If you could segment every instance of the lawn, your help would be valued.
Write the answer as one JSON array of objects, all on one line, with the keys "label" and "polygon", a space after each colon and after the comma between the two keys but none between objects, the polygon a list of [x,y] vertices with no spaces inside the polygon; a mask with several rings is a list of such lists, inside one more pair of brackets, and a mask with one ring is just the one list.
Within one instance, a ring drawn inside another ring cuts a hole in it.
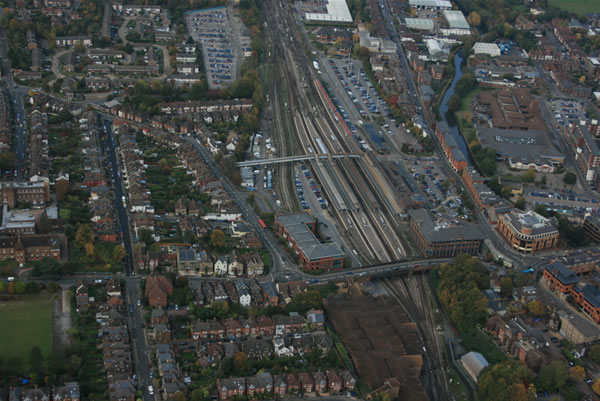
[{"label": "lawn", "polygon": [[0,320],[1,324],[0,333],[0,355],[4,356],[6,360],[13,357],[18,357],[26,363],[31,347],[37,346],[41,349],[44,356],[48,356],[52,348],[52,302],[47,294],[42,295],[22,296],[17,300],[0,301]]},{"label": "lawn", "polygon": [[597,0],[550,0],[550,5],[561,8],[567,11],[575,13],[579,15],[584,15],[590,13],[600,13],[600,2]]}]

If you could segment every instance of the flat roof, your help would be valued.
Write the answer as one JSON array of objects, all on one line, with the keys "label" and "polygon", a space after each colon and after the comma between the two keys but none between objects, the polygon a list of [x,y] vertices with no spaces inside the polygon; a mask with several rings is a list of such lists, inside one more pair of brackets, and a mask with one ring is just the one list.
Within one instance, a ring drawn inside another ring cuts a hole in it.
[{"label": "flat roof", "polygon": [[327,0],[327,13],[306,13],[304,18],[308,21],[340,22],[348,23],[352,23],[353,19],[345,0]]},{"label": "flat roof", "polygon": [[294,241],[308,260],[316,260],[329,257],[338,257],[346,255],[336,243],[321,243],[314,234],[307,224],[314,223],[314,219],[307,213],[296,213],[277,216],[277,222],[282,225],[285,229],[292,237]]},{"label": "flat roof", "polygon": [[456,10],[443,10],[443,14],[447,21],[451,29],[457,28],[460,29],[470,29],[470,26],[465,18],[463,12]]},{"label": "flat roof", "polygon": [[412,7],[420,7],[441,8],[452,8],[452,5],[450,1],[446,0],[409,0],[409,5]]},{"label": "flat roof", "polygon": [[429,19],[413,18],[405,18],[405,23],[409,28],[420,29],[424,29],[431,30],[434,28],[434,24],[433,20]]},{"label": "flat roof", "polygon": [[431,213],[424,209],[410,209],[407,212],[412,220],[418,224],[422,233],[430,243],[445,242],[460,240],[466,241],[479,240],[483,240],[484,236],[478,225],[473,224],[469,224],[450,226],[445,226],[434,221]]},{"label": "flat roof", "polygon": [[547,132],[539,130],[513,130],[482,126],[478,128],[478,132],[482,145],[491,147],[504,156],[515,161],[520,161],[526,164],[533,163],[537,165],[542,165],[550,162],[564,162],[565,156],[552,143]]}]

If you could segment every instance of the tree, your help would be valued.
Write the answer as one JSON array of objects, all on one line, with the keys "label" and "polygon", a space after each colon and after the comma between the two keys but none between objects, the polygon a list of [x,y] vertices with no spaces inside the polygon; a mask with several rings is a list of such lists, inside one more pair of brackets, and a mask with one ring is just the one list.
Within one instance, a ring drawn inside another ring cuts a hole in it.
[{"label": "tree", "polygon": [[546,313],[544,304],[539,300],[532,300],[534,301],[530,301],[527,305],[529,312],[535,316],[541,316],[545,314]]},{"label": "tree", "polygon": [[112,254],[112,258],[117,261],[121,261],[126,255],[126,251],[124,246],[119,244],[113,250]]},{"label": "tree", "polygon": [[584,380],[586,376],[586,372],[584,367],[580,366],[574,366],[570,368],[569,373],[569,379],[574,382],[576,383],[580,383]]},{"label": "tree", "polygon": [[600,395],[600,379],[598,379],[593,383],[592,387],[592,391],[593,390],[595,394]]},{"label": "tree", "polygon": [[151,231],[147,229],[141,229],[139,232],[139,241],[143,242],[146,246],[148,248],[154,243],[154,239]]},{"label": "tree", "polygon": [[50,294],[57,292],[58,289],[60,288],[57,283],[56,283],[52,281],[46,284],[46,289]]},{"label": "tree", "polygon": [[587,352],[587,356],[593,361],[598,364],[600,364],[600,344],[596,344],[591,347]]},{"label": "tree", "polygon": [[467,16],[467,20],[469,24],[476,27],[480,25],[481,23],[481,18],[479,14],[475,11],[473,11]]},{"label": "tree", "polygon": [[234,357],[234,370],[238,376],[245,376],[248,371],[248,362],[246,354],[243,352],[237,352]]},{"label": "tree", "polygon": [[453,94],[448,103],[448,110],[451,112],[456,112],[460,109],[462,105],[462,101],[460,97],[455,94]]},{"label": "tree", "polygon": [[19,294],[23,294],[24,293],[26,288],[26,284],[25,282],[21,280],[18,280],[14,282],[15,286],[15,292]]},{"label": "tree", "polygon": [[566,172],[563,178],[564,183],[568,185],[575,185],[577,181],[577,177],[574,173],[570,172]]},{"label": "tree", "polygon": [[8,283],[6,281],[2,280],[0,280],[0,293],[4,293],[6,292],[8,287]]},{"label": "tree", "polygon": [[40,260],[34,263],[34,266],[32,272],[33,276],[59,275],[61,272],[61,265],[55,258],[45,257]]},{"label": "tree", "polygon": [[94,239],[94,234],[93,230],[91,226],[87,224],[80,224],[76,232],[75,240],[79,243],[79,245],[83,247],[87,244],[89,243],[93,243]]},{"label": "tree", "polygon": [[511,295],[512,293],[513,287],[513,283],[511,278],[509,277],[503,277],[500,282],[501,291],[502,295],[507,296]]},{"label": "tree", "polygon": [[481,373],[478,379],[478,394],[480,401],[527,401],[528,397],[527,390],[524,383],[531,382],[534,375],[532,371],[520,360],[506,360],[484,369]]},{"label": "tree", "polygon": [[536,379],[536,388],[548,391],[557,391],[565,385],[569,376],[568,366],[564,361],[555,360],[541,368]]},{"label": "tree", "polygon": [[523,210],[525,210],[526,206],[526,201],[522,196],[520,197],[519,197],[515,203],[515,205],[518,209]]},{"label": "tree", "polygon": [[86,243],[84,246],[85,252],[87,257],[93,256],[95,252],[95,248],[94,244],[90,242],[91,243]]},{"label": "tree", "polygon": [[39,233],[43,234],[47,234],[50,233],[52,226],[51,228],[51,223],[46,213],[44,211],[39,217],[36,222],[36,226]]},{"label": "tree", "polygon": [[225,235],[223,231],[219,229],[216,229],[212,231],[210,238],[210,243],[213,248],[221,248],[225,246]]},{"label": "tree", "polygon": [[522,178],[523,182],[531,183],[535,181],[536,174],[535,169],[528,169],[524,174]]},{"label": "tree", "polygon": [[8,284],[7,292],[10,294],[14,294],[15,292],[15,282],[13,281]]},{"label": "tree", "polygon": [[40,371],[41,367],[42,367],[44,362],[44,358],[40,348],[36,346],[33,346],[30,351],[29,354],[29,363],[30,371],[32,372],[36,372]]}]

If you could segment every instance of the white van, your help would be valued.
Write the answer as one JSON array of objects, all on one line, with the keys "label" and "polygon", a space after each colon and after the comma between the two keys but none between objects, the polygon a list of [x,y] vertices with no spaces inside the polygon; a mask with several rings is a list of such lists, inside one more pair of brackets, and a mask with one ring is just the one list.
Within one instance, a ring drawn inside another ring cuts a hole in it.
[{"label": "white van", "polygon": [[151,385],[148,386],[148,391],[150,395],[154,395],[153,386]]}]

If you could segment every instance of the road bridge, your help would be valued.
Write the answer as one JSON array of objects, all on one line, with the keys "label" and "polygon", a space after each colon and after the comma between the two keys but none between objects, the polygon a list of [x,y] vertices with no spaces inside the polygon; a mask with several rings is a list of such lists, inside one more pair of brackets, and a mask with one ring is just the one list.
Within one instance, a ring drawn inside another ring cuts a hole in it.
[{"label": "road bridge", "polygon": [[261,166],[291,162],[306,161],[306,160],[327,159],[331,158],[334,159],[355,158],[359,158],[362,156],[359,154],[351,154],[341,153],[339,154],[330,154],[308,155],[289,156],[272,158],[268,159],[261,159],[251,160],[239,162],[237,164],[238,167]]}]

